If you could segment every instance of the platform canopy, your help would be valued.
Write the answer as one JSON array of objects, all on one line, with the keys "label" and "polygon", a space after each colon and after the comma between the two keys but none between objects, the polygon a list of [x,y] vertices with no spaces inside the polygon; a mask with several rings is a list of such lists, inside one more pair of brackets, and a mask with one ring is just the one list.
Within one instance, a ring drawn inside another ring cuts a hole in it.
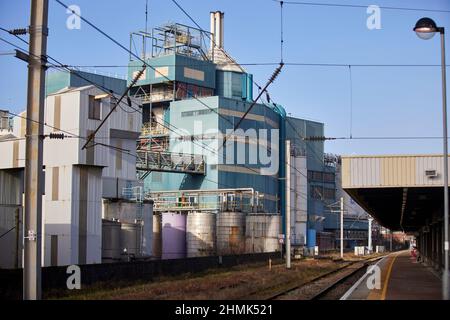
[{"label": "platform canopy", "polygon": [[382,225],[392,230],[411,232],[417,231],[432,221],[442,220],[443,216],[443,157],[438,155],[389,155],[385,156],[342,156],[342,187],[354,200],[368,212]]}]

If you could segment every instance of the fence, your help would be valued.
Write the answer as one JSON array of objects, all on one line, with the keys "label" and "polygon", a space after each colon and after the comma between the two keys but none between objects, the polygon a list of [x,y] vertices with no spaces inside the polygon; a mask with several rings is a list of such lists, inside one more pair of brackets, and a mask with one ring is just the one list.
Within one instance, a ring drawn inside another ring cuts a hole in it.
[{"label": "fence", "polygon": [[[120,281],[130,281],[145,280],[150,281],[157,277],[164,276],[171,276],[186,273],[198,273],[209,269],[220,268],[228,268],[236,265],[266,261],[270,258],[273,260],[279,259],[279,252],[272,252],[268,253],[264,253],[233,255],[216,256],[180,259],[143,261],[103,264],[80,265],[82,288],[91,285],[98,283],[112,283]],[[16,269],[12,270],[0,269],[0,299],[21,299],[22,295],[22,269]],[[53,290],[58,290],[60,294],[70,293],[65,284],[69,275],[66,273],[67,267],[62,265],[61,267],[46,267],[42,268],[42,285],[43,293]]]}]

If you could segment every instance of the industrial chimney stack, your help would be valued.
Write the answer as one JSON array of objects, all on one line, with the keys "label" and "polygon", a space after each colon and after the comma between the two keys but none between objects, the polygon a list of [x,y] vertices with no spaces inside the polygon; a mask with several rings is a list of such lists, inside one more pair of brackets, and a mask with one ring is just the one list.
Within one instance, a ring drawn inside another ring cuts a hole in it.
[{"label": "industrial chimney stack", "polygon": [[211,49],[216,48],[218,48],[223,49],[224,39],[224,13],[220,11],[215,11],[217,12],[212,12],[210,13],[211,21],[211,32],[213,36],[211,42]]}]

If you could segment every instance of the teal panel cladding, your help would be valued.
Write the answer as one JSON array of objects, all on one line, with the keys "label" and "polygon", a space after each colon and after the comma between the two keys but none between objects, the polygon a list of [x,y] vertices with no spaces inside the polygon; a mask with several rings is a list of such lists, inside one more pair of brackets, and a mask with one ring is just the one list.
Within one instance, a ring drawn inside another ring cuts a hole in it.
[{"label": "teal panel cladding", "polygon": [[[163,83],[169,81],[176,81],[214,89],[216,80],[215,75],[215,66],[212,62],[196,59],[181,55],[173,55],[160,56],[145,60],[148,65],[142,80],[138,80],[136,85],[138,86]],[[128,74],[128,84],[132,82],[133,77],[142,67],[143,63],[140,61],[132,61],[129,63]]]},{"label": "teal panel cladding", "polygon": [[106,90],[111,90],[115,93],[119,94],[123,94],[126,88],[126,80],[111,77],[98,74],[91,73],[80,71],[70,72],[53,72],[48,74],[46,80],[46,95],[51,94],[56,92],[66,87],[79,87],[91,85],[93,83]]}]

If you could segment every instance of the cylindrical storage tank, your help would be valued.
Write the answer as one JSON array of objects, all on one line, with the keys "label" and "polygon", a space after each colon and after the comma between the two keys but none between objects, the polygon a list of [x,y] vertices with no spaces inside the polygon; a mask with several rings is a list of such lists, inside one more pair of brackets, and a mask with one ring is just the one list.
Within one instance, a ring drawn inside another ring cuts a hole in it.
[{"label": "cylindrical storage tank", "polygon": [[216,220],[216,214],[199,212],[195,212],[187,214],[187,228],[186,235],[187,257],[191,257],[210,256],[215,255]]},{"label": "cylindrical storage tank", "polygon": [[121,243],[120,239],[121,233],[121,224],[120,222],[103,219],[102,222],[102,263],[108,263],[118,261],[120,261],[121,255]]},{"label": "cylindrical storage tank", "polygon": [[120,240],[122,253],[126,260],[128,256],[133,257],[137,257],[141,255],[141,251],[142,247],[141,239],[142,225],[139,223],[128,223],[122,222]]},{"label": "cylindrical storage tank", "polygon": [[153,257],[157,259],[161,259],[162,251],[162,219],[161,214],[154,214],[153,217],[153,246],[152,244],[153,250]]},{"label": "cylindrical storage tank", "polygon": [[272,252],[280,250],[280,245],[278,241],[278,236],[281,231],[281,215],[259,214],[254,215],[248,215],[246,219],[246,252]]},{"label": "cylindrical storage tank", "polygon": [[307,242],[307,247],[310,248],[314,248],[316,245],[316,230],[311,228],[312,229],[308,229]]},{"label": "cylindrical storage tank", "polygon": [[230,254],[236,254],[245,252],[245,220],[246,214],[237,212],[219,212],[216,217],[216,240],[217,254],[221,255]]},{"label": "cylindrical storage tank", "polygon": [[162,213],[162,259],[178,259],[186,257],[186,214],[166,213]]}]

